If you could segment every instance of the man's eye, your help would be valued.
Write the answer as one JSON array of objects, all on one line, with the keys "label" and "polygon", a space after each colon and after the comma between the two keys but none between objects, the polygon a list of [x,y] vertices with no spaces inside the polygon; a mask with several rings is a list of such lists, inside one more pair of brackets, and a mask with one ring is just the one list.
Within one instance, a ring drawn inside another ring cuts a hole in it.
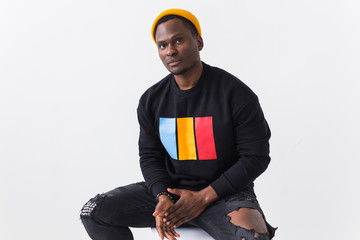
[{"label": "man's eye", "polygon": [[166,48],[165,47],[165,44],[159,44],[159,48],[162,49]]},{"label": "man's eye", "polygon": [[176,43],[182,43],[183,41],[183,39],[181,38],[179,39],[178,40],[177,38]]}]

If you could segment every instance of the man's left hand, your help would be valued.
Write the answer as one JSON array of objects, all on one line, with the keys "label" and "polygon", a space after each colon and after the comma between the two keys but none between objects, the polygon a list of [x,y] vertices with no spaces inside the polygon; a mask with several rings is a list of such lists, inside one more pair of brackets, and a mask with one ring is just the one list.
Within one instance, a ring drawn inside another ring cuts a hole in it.
[{"label": "man's left hand", "polygon": [[180,196],[180,200],[166,211],[165,216],[163,220],[168,226],[172,226],[174,228],[178,227],[185,222],[189,221],[195,218],[201,214],[205,209],[209,205],[218,198],[216,193],[211,186],[210,186],[200,191],[193,191],[182,189],[168,189],[168,192]]}]

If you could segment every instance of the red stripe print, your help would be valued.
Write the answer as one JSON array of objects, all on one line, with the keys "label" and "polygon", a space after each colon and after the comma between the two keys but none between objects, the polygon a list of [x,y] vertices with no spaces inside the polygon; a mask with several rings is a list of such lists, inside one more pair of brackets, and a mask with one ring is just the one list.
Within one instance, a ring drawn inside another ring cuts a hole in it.
[{"label": "red stripe print", "polygon": [[206,160],[217,159],[214,140],[213,132],[213,128],[212,117],[196,117],[195,120],[195,127],[196,141],[198,153],[198,159],[201,160]]}]

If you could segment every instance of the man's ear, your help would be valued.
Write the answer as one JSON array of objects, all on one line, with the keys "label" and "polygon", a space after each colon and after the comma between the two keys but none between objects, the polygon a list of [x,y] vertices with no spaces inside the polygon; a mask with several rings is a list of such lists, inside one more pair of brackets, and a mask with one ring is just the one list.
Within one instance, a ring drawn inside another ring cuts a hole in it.
[{"label": "man's ear", "polygon": [[196,38],[198,49],[200,52],[202,50],[204,45],[202,37],[199,35],[197,35]]}]

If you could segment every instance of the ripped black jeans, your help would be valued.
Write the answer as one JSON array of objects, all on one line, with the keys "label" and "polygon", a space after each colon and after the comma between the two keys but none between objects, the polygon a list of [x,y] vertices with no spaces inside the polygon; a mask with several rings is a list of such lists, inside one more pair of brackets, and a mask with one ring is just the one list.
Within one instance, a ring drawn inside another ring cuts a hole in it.
[{"label": "ripped black jeans", "polygon": [[[133,240],[133,235],[128,227],[155,227],[155,220],[152,215],[156,206],[156,202],[153,196],[147,189],[144,182],[140,182],[115,189],[103,194],[99,194],[87,202],[81,210],[80,216],[83,224],[91,239],[96,240]],[[183,226],[195,226],[203,229],[216,240],[255,240],[270,240],[274,235],[275,229],[266,222],[268,233],[261,233],[255,238],[254,231],[245,229],[241,227],[233,225],[230,221],[229,213],[242,207],[256,209],[264,216],[264,215],[253,193],[249,192],[244,192],[229,196],[224,199],[219,200],[212,204],[198,217],[188,222],[183,224]]]}]

